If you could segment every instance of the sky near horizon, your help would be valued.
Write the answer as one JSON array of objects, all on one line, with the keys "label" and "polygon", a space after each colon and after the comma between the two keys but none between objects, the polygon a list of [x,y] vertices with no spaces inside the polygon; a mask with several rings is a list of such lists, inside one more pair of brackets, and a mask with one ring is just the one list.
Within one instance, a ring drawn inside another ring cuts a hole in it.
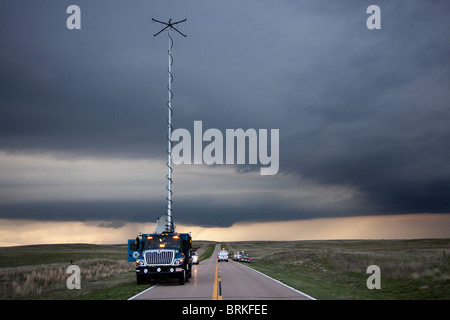
[{"label": "sky near horizon", "polygon": [[[202,121],[203,131],[212,128],[224,133],[228,129],[279,129],[279,171],[274,175],[260,175],[261,163],[233,165],[182,164],[173,166],[173,216],[179,231],[191,231],[204,240],[274,240],[450,237],[450,40],[449,1],[352,1],[315,0],[307,1],[105,1],[3,1],[0,5],[0,84],[0,246],[30,244],[29,238],[45,243],[87,242],[98,243],[117,243],[136,236],[136,232],[153,232],[155,220],[166,212],[167,84],[167,32],[153,37],[162,27],[150,20],[188,20],[178,26],[185,38],[173,31],[173,126],[194,133],[194,121]],[[368,30],[366,8],[374,3],[381,8],[381,30]],[[78,5],[81,10],[81,29],[67,29],[68,5]]]},{"label": "sky near horizon", "polygon": [[[404,214],[402,215],[345,217],[337,218],[324,218],[304,220],[270,222],[236,223],[229,227],[204,227],[188,225],[177,225],[177,232],[191,233],[194,241],[206,240],[219,242],[224,241],[285,241],[308,240],[347,240],[351,239],[366,240],[417,239],[449,238],[448,227],[450,220],[450,214]],[[46,221],[6,220],[0,219],[0,247],[9,246],[47,244],[84,243],[112,245],[125,244],[127,239],[140,233],[151,232],[155,229],[155,223],[129,223],[114,228],[102,221],[73,221],[69,222],[53,221]]]}]

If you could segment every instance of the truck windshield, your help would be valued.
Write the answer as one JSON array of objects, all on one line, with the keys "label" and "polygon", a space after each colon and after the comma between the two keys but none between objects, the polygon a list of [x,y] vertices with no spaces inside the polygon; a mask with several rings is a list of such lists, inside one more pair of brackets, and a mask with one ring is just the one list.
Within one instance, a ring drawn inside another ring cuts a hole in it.
[{"label": "truck windshield", "polygon": [[172,235],[168,236],[148,236],[145,241],[144,250],[147,249],[152,249],[156,248],[161,249],[171,247],[180,247],[180,236],[176,235]]}]

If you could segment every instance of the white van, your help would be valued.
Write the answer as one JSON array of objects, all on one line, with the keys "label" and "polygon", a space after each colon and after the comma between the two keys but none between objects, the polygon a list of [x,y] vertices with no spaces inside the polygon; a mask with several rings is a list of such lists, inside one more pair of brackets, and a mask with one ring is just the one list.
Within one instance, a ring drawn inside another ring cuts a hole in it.
[{"label": "white van", "polygon": [[224,261],[228,262],[228,252],[224,250],[223,250],[218,253],[218,258],[217,256],[219,263],[220,261]]}]

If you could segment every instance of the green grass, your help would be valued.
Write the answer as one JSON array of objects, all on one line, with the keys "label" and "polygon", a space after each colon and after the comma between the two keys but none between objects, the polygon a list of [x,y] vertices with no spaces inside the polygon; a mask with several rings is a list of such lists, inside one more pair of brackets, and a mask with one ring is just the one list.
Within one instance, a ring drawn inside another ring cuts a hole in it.
[{"label": "green grass", "polygon": [[129,298],[155,284],[151,283],[137,286],[134,269],[132,272],[119,274],[94,281],[82,281],[80,290],[69,290],[66,288],[55,290],[36,296],[27,297],[26,299],[76,300],[124,300]]},{"label": "green grass", "polygon": [[[250,266],[262,272],[318,299],[450,299],[450,260],[447,256],[450,252],[450,239],[438,239],[436,240],[386,240],[372,241],[368,240],[338,241],[305,241],[283,242],[248,242],[230,243],[235,249],[243,248],[253,257]],[[366,274],[368,265],[379,265],[381,272],[381,290],[369,290],[365,284],[370,274]]]},{"label": "green grass", "polygon": [[213,244],[208,244],[208,245],[206,249],[200,256],[199,260],[202,261],[210,258],[212,255],[214,251],[215,247],[215,243],[211,243]]},{"label": "green grass", "polygon": [[[431,239],[427,240],[378,240],[318,241],[277,241],[229,242],[220,244],[231,252],[239,250],[246,250],[252,258],[252,263],[247,265],[289,285],[318,299],[450,299],[450,239]],[[65,245],[46,245],[0,248],[0,299],[60,299],[64,300],[77,299],[96,300],[117,299],[124,300],[144,290],[154,283],[136,286],[135,268],[133,263],[126,263],[126,246],[103,246],[84,244],[67,244]],[[69,275],[65,272],[71,261],[81,268],[81,290],[69,290],[66,286],[66,280]],[[367,290],[366,281],[370,275],[366,273],[367,267],[374,264],[381,268],[381,290]],[[211,257],[216,243],[209,241],[194,241],[193,246],[203,260]]]},{"label": "green grass", "polygon": [[0,268],[47,264],[60,263],[69,265],[71,262],[75,264],[82,259],[110,259],[119,260],[126,257],[126,245],[115,245],[107,246],[87,244],[56,244],[54,245],[35,245],[27,246],[5,247],[0,248]]},{"label": "green grass", "polygon": [[[49,299],[64,300],[79,299],[94,300],[117,299],[124,300],[144,290],[155,283],[136,286],[135,264],[126,262],[127,249],[125,245],[106,246],[86,244],[62,244],[58,245],[42,245],[7,247],[0,248],[0,299]],[[72,263],[80,267],[81,273],[81,289],[67,290],[66,282],[70,274],[66,273],[67,268]],[[215,247],[212,241],[194,241],[193,246],[200,255]]]}]

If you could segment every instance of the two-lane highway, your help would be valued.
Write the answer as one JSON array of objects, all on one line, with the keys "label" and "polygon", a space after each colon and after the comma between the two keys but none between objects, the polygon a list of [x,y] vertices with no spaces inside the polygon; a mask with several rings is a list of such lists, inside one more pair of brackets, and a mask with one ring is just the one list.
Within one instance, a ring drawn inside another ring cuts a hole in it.
[{"label": "two-lane highway", "polygon": [[252,269],[240,263],[232,261],[218,263],[216,258],[220,248],[217,244],[215,250],[211,258],[200,262],[200,264],[193,266],[192,273],[192,277],[189,282],[184,285],[179,285],[177,279],[164,281],[131,298],[133,300],[174,299],[193,300],[200,299],[204,300],[219,299],[250,300],[264,299],[267,300],[275,299],[290,300],[308,300],[313,298],[301,292],[287,286]]},{"label": "two-lane highway", "polygon": [[231,261],[227,262],[219,262],[219,271],[222,297],[223,299],[246,300],[255,300],[259,299],[270,300],[274,299],[291,300],[308,300],[312,298],[305,294],[300,292],[248,267],[242,263]]}]

